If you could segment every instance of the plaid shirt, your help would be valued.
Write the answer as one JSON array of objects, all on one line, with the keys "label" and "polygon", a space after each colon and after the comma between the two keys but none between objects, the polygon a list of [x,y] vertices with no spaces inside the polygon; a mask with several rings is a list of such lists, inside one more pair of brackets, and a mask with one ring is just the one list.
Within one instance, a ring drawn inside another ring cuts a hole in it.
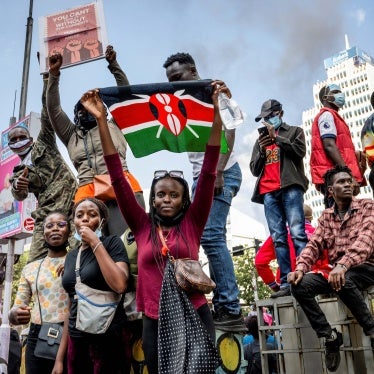
[{"label": "plaid shirt", "polygon": [[350,207],[343,220],[341,220],[335,209],[335,205],[331,208],[325,209],[318,221],[318,225],[310,240],[297,259],[296,270],[301,270],[305,273],[311,270],[311,267],[323,253],[323,249],[327,249],[328,253],[329,263],[335,267],[337,263],[344,265],[348,268],[364,263],[368,263],[374,266],[374,201],[370,199],[359,199],[353,198]]}]

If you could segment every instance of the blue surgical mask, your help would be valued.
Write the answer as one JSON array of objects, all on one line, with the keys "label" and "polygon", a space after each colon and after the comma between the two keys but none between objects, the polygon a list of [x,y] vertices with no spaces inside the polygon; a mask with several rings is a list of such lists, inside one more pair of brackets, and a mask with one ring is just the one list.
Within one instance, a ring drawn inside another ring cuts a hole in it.
[{"label": "blue surgical mask", "polygon": [[342,108],[344,106],[345,102],[345,97],[344,93],[335,93],[337,94],[333,94],[334,99],[333,104],[335,104],[338,108]]},{"label": "blue surgical mask", "polygon": [[76,240],[81,242],[82,240],[81,235],[76,231],[75,230],[74,237]]},{"label": "blue surgical mask", "polygon": [[[82,237],[81,236],[78,232],[79,231],[75,231],[74,236],[74,237],[76,240],[81,242],[82,241]],[[99,239],[102,235],[102,232],[100,228],[98,228],[95,232],[95,233]]]},{"label": "blue surgical mask", "polygon": [[282,121],[279,115],[275,116],[271,118],[269,118],[267,122],[271,124],[275,129],[276,130],[281,126],[282,122]]}]

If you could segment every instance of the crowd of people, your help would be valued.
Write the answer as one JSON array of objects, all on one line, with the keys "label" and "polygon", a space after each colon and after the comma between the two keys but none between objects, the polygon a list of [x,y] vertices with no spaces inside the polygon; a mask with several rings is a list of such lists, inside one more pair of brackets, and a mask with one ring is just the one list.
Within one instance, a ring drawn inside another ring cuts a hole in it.
[{"label": "crowd of people", "polygon": [[[130,373],[133,333],[124,303],[128,286],[132,283],[128,256],[122,236],[127,228],[131,230],[137,245],[136,311],[142,313],[142,346],[148,373],[214,373],[220,362],[215,346],[216,330],[242,334],[249,330],[254,338],[245,349],[245,356],[253,367],[259,350],[257,316],[244,319],[239,301],[239,289],[226,239],[226,223],[232,201],[240,189],[242,174],[234,153],[235,129],[225,129],[219,112],[219,94],[231,95],[230,90],[222,80],[211,81],[214,114],[206,151],[187,153],[193,170],[192,195],[181,170],[156,170],[152,182],[147,213],[141,187],[127,165],[125,139],[113,119],[109,120],[98,89],[85,92],[74,109],[73,123],[60,106],[59,82],[63,57],[57,53],[49,58],[49,74],[43,75],[41,130],[36,142],[26,127],[16,126],[9,131],[9,146],[21,158],[10,179],[13,196],[18,200],[24,200],[30,191],[38,200],[38,209],[32,214],[36,221],[29,262],[23,270],[15,301],[9,315],[12,325],[30,324],[25,361],[27,373]],[[337,293],[370,338],[374,350],[374,319],[360,291],[374,284],[374,200],[355,198],[366,181],[364,174],[367,159],[370,169],[374,163],[368,137],[373,125],[373,116],[368,118],[362,133],[364,153],[354,148],[348,125],[338,113],[344,102],[344,94],[336,84],[328,84],[320,90],[321,109],[312,125],[311,181],[323,195],[326,207],[315,228],[311,225],[312,213],[303,198],[309,182],[304,170],[306,151],[305,135],[302,128],[285,124],[283,105],[276,99],[265,100],[255,121],[263,123],[252,151],[249,169],[257,179],[251,201],[263,204],[270,237],[256,255],[256,264],[260,275],[273,291],[271,297],[294,296],[301,306],[317,336],[324,339],[326,350],[326,366],[331,372],[339,368],[342,334],[327,321],[314,296],[321,293]],[[198,260],[200,244],[207,255],[211,277],[215,284],[211,308],[202,292],[183,293],[169,278],[173,259],[186,258]],[[164,65],[168,82],[200,80],[195,61],[189,53],[176,53],[167,58]],[[40,357],[37,347],[44,322],[60,325],[57,354],[54,359]],[[95,198],[94,180],[97,175],[109,175],[116,196],[102,200]],[[118,86],[129,86],[129,80],[117,62],[115,50],[108,45],[105,55]],[[57,150],[55,133],[65,146],[78,175],[78,183]],[[267,265],[275,258],[279,264],[279,273],[276,278]],[[228,153],[220,153],[222,135],[228,143]],[[276,372],[275,357],[269,356],[271,372]],[[176,326],[167,321],[171,312],[179,321]],[[101,304],[89,302],[93,296],[107,300]],[[373,178],[371,172],[368,180],[373,189]],[[370,101],[374,107],[374,92]]]}]

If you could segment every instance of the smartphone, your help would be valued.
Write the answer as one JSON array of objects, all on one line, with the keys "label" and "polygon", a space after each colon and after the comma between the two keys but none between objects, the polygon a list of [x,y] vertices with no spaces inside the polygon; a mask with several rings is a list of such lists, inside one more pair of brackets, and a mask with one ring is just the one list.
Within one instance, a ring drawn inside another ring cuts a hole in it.
[{"label": "smartphone", "polygon": [[257,129],[260,136],[269,135],[269,132],[267,127],[266,126],[262,126],[264,127],[261,127]]}]

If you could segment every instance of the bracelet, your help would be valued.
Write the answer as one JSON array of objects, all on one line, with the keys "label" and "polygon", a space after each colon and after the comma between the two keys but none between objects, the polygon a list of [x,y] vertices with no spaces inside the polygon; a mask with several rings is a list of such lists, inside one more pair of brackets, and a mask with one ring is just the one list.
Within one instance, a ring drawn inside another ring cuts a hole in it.
[{"label": "bracelet", "polygon": [[95,253],[95,252],[99,246],[103,244],[100,240],[94,247],[92,250],[93,253]]},{"label": "bracelet", "polygon": [[338,265],[344,269],[346,271],[349,269],[343,264],[338,263],[337,265]]}]

